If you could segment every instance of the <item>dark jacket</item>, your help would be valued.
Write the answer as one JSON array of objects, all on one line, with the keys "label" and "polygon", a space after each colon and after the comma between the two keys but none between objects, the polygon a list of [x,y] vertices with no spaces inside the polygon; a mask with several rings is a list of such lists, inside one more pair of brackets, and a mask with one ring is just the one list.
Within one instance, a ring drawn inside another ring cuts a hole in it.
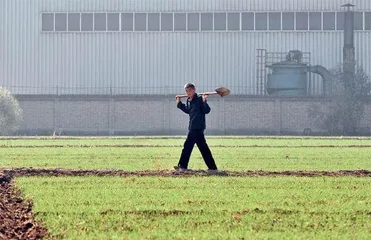
[{"label": "dark jacket", "polygon": [[188,129],[191,130],[202,130],[206,129],[205,113],[206,114],[208,114],[211,110],[208,104],[203,102],[202,98],[203,97],[196,94],[195,95],[191,102],[189,98],[188,98],[185,104],[181,102],[178,102],[177,107],[187,114],[189,114],[190,119],[189,120],[189,125]]}]

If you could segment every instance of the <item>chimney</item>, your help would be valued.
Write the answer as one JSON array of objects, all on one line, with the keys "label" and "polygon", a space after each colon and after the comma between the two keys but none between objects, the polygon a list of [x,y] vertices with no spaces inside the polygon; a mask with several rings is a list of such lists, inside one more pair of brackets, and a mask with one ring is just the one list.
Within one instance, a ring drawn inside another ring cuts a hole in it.
[{"label": "chimney", "polygon": [[346,75],[354,75],[355,73],[355,59],[354,38],[354,10],[353,12],[351,8],[352,8],[356,5],[350,4],[346,4],[341,6],[346,8],[344,22],[344,36],[343,57],[343,70]]}]

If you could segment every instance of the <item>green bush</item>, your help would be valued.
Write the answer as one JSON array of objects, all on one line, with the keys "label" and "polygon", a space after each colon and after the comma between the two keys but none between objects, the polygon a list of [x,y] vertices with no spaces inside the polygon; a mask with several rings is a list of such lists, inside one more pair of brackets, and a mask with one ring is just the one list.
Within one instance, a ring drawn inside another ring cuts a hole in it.
[{"label": "green bush", "polygon": [[6,135],[10,134],[16,130],[17,130],[20,125],[22,121],[22,111],[17,100],[15,98],[11,93],[10,91],[5,88],[1,87],[0,88],[0,135]]}]

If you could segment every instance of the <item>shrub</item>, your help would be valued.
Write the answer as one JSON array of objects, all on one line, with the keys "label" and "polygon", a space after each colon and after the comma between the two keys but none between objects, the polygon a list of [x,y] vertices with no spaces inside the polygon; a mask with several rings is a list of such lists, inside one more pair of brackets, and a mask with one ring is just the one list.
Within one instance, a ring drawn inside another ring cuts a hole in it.
[{"label": "shrub", "polygon": [[0,88],[0,135],[6,135],[10,134],[18,129],[22,121],[22,111],[19,105],[19,103],[11,93],[10,91],[5,88],[1,87]]}]

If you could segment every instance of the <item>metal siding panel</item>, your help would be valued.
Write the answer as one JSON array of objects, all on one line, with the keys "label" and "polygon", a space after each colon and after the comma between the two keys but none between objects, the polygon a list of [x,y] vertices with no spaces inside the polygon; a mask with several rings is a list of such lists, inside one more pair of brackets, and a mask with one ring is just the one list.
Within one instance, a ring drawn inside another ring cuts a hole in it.
[{"label": "metal siding panel", "polygon": [[[7,75],[6,66],[7,51],[5,46],[7,45],[7,42],[4,34],[6,30],[5,24],[0,24],[0,55],[1,53],[0,62],[0,86],[4,86],[8,85],[7,78],[4,77]],[[6,23],[7,3],[7,1],[0,1],[0,22],[2,23]]]},{"label": "metal siding panel", "polygon": [[[248,1],[240,0],[175,0],[170,2],[159,0],[104,1],[98,0],[35,0],[31,1],[5,0],[0,2],[1,10],[1,22],[7,25],[0,27],[1,34],[0,38],[2,57],[0,61],[1,73],[1,84],[8,86],[26,86],[30,88],[11,88],[16,93],[39,94],[49,94],[57,92],[53,87],[59,86],[59,93],[108,93],[110,85],[117,88],[113,93],[159,94],[182,92],[182,85],[188,81],[195,81],[205,90],[223,84],[230,87],[235,94],[255,93],[256,48],[265,48],[269,51],[286,51],[293,49],[312,52],[311,64],[321,64],[328,68],[336,67],[342,60],[342,32],[281,32],[231,33],[106,33],[52,34],[40,33],[40,12],[47,11],[126,11],[130,12],[161,11],[285,11],[293,10],[298,11],[340,10],[339,6],[349,1],[326,0],[299,1],[289,0]],[[371,73],[370,55],[371,51],[369,40],[371,36],[371,32],[355,32],[356,57],[367,73]],[[371,2],[367,0],[356,1],[356,9],[371,11]],[[315,83],[316,92],[320,91],[320,80],[317,76]]]},{"label": "metal siding panel", "polygon": [[[99,10],[104,11],[110,11],[113,9],[121,11],[204,11],[234,11],[238,10],[243,11],[287,11],[296,10],[315,11],[322,10],[329,11],[338,9],[341,5],[349,2],[349,0],[313,0],[309,1],[287,0],[267,0],[263,1],[259,0],[189,0],[188,1],[180,0],[165,1],[161,0],[111,0],[107,1],[95,0],[83,0],[79,1],[71,0],[40,0],[44,9],[50,9],[57,8],[61,11],[68,11],[76,9],[78,11],[86,10],[87,11]],[[370,2],[367,0],[359,0],[355,2],[358,9],[370,9]]]},{"label": "metal siding panel", "polygon": [[371,36],[371,32],[362,33],[360,32],[356,32],[355,37],[355,42],[356,54],[357,64],[361,66],[365,71],[367,73],[371,76],[371,56],[370,58],[371,52],[371,46],[370,42]]},{"label": "metal siding panel", "polygon": [[21,85],[32,85],[35,89],[35,83],[32,81],[37,73],[35,70],[37,59],[33,59],[37,50],[35,46],[35,37],[33,36],[39,21],[34,7],[31,2],[25,2],[17,0],[19,1],[1,1],[5,2],[2,15],[4,19],[0,22],[4,23],[1,34],[3,36],[3,40],[1,44],[4,49],[1,54],[4,62],[1,72],[3,73],[2,78],[6,79],[6,87],[9,87],[11,91],[25,93],[25,88],[21,88]]},{"label": "metal siding panel", "polygon": [[9,5],[8,1],[0,1],[0,19],[1,23],[6,23],[4,24],[0,24],[0,55],[1,53],[0,62],[0,85],[5,86],[9,86],[9,82],[10,80],[8,70],[9,49],[8,46],[8,34],[6,34],[8,30],[9,23],[8,22],[8,16],[7,16],[10,11],[9,10]]}]

